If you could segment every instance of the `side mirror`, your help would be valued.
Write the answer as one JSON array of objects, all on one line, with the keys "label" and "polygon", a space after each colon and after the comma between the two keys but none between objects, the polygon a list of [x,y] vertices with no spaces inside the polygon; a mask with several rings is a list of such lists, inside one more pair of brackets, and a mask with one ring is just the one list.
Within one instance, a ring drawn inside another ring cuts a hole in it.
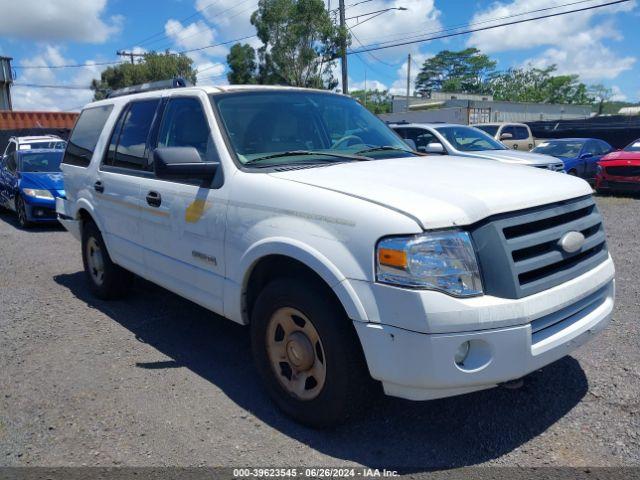
[{"label": "side mirror", "polygon": [[166,147],[155,149],[153,153],[155,176],[159,178],[209,178],[214,176],[219,166],[219,162],[203,162],[197,149],[193,147]]},{"label": "side mirror", "polygon": [[585,152],[579,157],[582,159],[586,159],[593,158],[594,156],[594,154],[590,152]]},{"label": "side mirror", "polygon": [[424,150],[425,153],[436,154],[445,154],[446,152],[443,145],[441,143],[437,142],[432,142],[434,143],[429,143]]},{"label": "side mirror", "polygon": [[513,135],[510,133],[503,133],[500,135],[500,139],[501,141],[505,140],[509,140],[513,138]]},{"label": "side mirror", "polygon": [[403,139],[403,140],[412,150],[416,151],[417,149],[417,147],[415,141],[412,139]]}]

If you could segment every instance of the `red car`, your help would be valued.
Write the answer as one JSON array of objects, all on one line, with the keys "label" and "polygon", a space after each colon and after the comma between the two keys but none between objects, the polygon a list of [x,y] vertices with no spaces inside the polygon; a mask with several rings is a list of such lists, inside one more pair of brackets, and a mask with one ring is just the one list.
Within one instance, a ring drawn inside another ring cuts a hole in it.
[{"label": "red car", "polygon": [[598,163],[598,170],[596,176],[596,191],[600,193],[611,192],[640,192],[640,138],[626,147],[622,150],[613,152],[603,157]]}]

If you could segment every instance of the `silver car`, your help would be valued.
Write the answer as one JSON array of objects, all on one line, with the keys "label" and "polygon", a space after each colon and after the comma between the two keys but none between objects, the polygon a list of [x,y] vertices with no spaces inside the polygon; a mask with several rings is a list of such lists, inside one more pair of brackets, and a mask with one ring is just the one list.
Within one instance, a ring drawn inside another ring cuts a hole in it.
[{"label": "silver car", "polygon": [[524,165],[561,172],[565,172],[563,162],[554,157],[546,155],[512,150],[480,129],[463,125],[439,123],[439,124],[398,123],[389,125],[406,141],[415,146],[416,150],[425,153],[480,158],[495,160],[506,163]]}]

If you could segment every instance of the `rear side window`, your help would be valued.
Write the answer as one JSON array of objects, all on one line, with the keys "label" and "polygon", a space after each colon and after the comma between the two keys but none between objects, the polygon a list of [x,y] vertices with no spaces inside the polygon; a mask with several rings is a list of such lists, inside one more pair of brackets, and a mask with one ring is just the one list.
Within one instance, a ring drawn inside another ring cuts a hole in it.
[{"label": "rear side window", "polygon": [[527,128],[521,126],[517,126],[513,128],[515,132],[514,139],[517,140],[521,140],[528,139],[529,137],[529,132]]},{"label": "rear side window", "polygon": [[74,165],[82,167],[87,167],[90,163],[92,157],[98,140],[105,124],[113,108],[113,104],[104,106],[86,109],[82,112],[74,128],[66,148],[63,160],[64,164]]},{"label": "rear side window", "polygon": [[157,99],[147,101],[134,102],[123,114],[115,126],[108,149],[105,165],[133,170],[145,170],[149,156],[148,145],[148,139],[158,105],[160,101]]}]

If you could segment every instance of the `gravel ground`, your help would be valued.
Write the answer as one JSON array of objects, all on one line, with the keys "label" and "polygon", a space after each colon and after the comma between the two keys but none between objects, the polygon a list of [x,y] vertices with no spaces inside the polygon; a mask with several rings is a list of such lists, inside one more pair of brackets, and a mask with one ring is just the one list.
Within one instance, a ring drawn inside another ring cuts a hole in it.
[{"label": "gravel ground", "polygon": [[251,362],[247,330],[151,284],[138,280],[132,296],[123,301],[103,302],[91,298],[83,279],[79,244],[60,227],[21,231],[11,213],[0,213],[0,465],[91,466],[162,466],[166,465],[255,466],[359,465],[400,468],[418,472],[428,468],[479,465],[546,466],[601,466],[640,465],[640,355],[639,346],[640,288],[640,199],[605,197],[597,199],[608,227],[609,245],[617,265],[618,294],[614,321],[604,334],[566,358],[529,376],[520,390],[497,389],[444,400],[416,403],[387,398],[380,399],[365,417],[334,431],[314,431],[297,425],[278,413],[262,391]]}]

